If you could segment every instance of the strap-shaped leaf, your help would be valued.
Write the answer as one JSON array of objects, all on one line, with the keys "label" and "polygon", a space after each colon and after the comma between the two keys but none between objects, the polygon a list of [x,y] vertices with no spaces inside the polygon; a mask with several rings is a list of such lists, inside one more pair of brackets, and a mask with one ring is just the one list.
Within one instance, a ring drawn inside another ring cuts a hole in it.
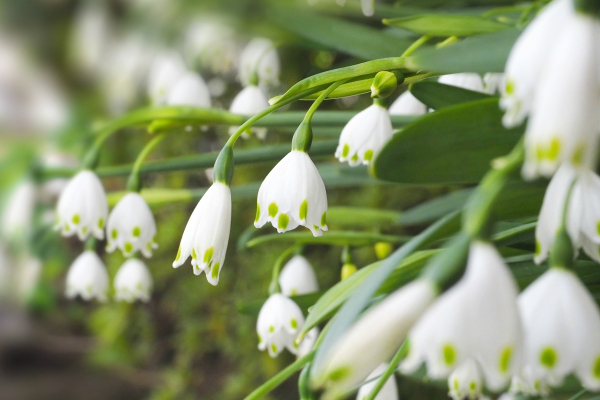
[{"label": "strap-shaped leaf", "polygon": [[429,14],[425,14],[399,18],[384,19],[383,24],[402,28],[418,34],[441,37],[455,36],[462,37],[488,33],[492,33],[510,29],[510,25],[487,18],[473,15]]},{"label": "strap-shaped leaf", "polygon": [[424,81],[410,85],[410,91],[415,97],[430,108],[437,110],[444,107],[462,103],[490,98],[491,96],[487,94],[458,87],[444,84],[432,81]]}]

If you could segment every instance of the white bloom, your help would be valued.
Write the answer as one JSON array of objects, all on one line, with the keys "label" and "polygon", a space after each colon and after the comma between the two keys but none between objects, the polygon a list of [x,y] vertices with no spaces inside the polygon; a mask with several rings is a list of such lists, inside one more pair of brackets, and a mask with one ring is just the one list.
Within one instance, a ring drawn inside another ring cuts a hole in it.
[{"label": "white bloom", "polygon": [[85,240],[91,235],[100,240],[104,238],[104,228],[108,213],[108,206],[105,192],[101,183],[95,173],[89,170],[83,170],[73,177],[63,191],[60,196],[57,207],[57,222],[55,229],[60,229],[64,236],[70,236],[76,233],[80,240]]},{"label": "white bloom", "polygon": [[519,298],[519,306],[523,320],[525,339],[525,363],[531,368],[532,376],[554,386],[559,386],[567,375],[575,373],[585,387],[590,390],[600,390],[600,313],[594,299],[573,272],[560,268],[551,268],[527,288]]},{"label": "white bloom", "polygon": [[483,381],[478,365],[473,359],[468,359],[460,365],[452,373],[448,378],[449,396],[456,400],[462,400],[466,398],[468,399],[475,400],[479,399],[482,393]]},{"label": "white bloom", "polygon": [[375,4],[375,0],[361,0],[361,8],[364,15],[369,17],[374,15]]},{"label": "white bloom", "polygon": [[32,181],[28,180],[18,185],[9,197],[3,208],[1,222],[2,220],[1,231],[2,235],[5,240],[14,240],[27,239],[32,229],[33,216],[36,199],[36,186]]},{"label": "white bloom", "polygon": [[[262,90],[258,87],[254,85],[248,85],[234,98],[229,110],[232,113],[247,116],[252,116],[260,112],[269,107],[269,103]],[[266,136],[267,129],[263,128],[251,127],[250,130],[256,134],[259,139],[264,139]],[[231,127],[229,133],[232,134],[239,128],[237,127]],[[242,137],[249,137],[249,132],[245,132]]]},{"label": "white bloom", "polygon": [[328,355],[323,371],[316,371],[315,385],[323,386],[327,383],[328,390],[332,395],[344,393],[363,382],[367,377],[378,365],[389,360],[402,344],[410,328],[435,298],[437,294],[434,286],[430,281],[418,280],[407,285],[389,296],[362,316],[337,343]]},{"label": "white bloom", "polygon": [[177,82],[187,71],[186,67],[181,57],[176,53],[164,53],[156,56],[151,65],[148,80],[148,94],[151,100],[154,105],[163,105],[167,101],[167,97],[173,87]]},{"label": "white bloom", "polygon": [[279,283],[283,294],[287,296],[293,296],[313,293],[319,290],[319,287],[316,275],[311,265],[305,257],[298,255],[288,261],[281,271],[279,278]]},{"label": "white bloom", "polygon": [[445,84],[479,92],[484,92],[484,84],[482,78],[478,74],[472,73],[459,73],[446,75],[441,76],[438,80],[439,83]]},{"label": "white bloom", "polygon": [[316,327],[308,331],[300,343],[297,350],[297,358],[300,358],[306,355],[313,350],[320,333],[319,329]]},{"label": "white bloom", "polygon": [[107,294],[109,286],[109,277],[106,269],[102,261],[96,253],[88,250],[81,254],[72,264],[68,272],[66,280],[66,298],[74,298],[79,295],[83,299],[88,301],[94,298],[104,303],[107,299]]},{"label": "white bloom", "polygon": [[403,372],[414,372],[424,360],[427,364],[428,375],[434,379],[445,378],[463,362],[470,358],[474,359],[481,366],[487,386],[494,391],[506,385],[518,366],[521,349],[521,328],[517,305],[518,290],[514,279],[498,252],[491,244],[480,242],[472,242],[465,275],[457,284],[442,295],[434,305],[430,307],[409,334],[410,350],[408,355],[401,365]]},{"label": "white bloom", "polygon": [[26,302],[30,299],[38,285],[42,270],[42,262],[38,259],[28,254],[16,260],[14,264],[14,287],[11,288],[18,299],[23,302]]},{"label": "white bloom", "polygon": [[123,197],[113,209],[108,219],[107,228],[107,234],[108,240],[107,251],[112,252],[117,248],[121,249],[125,257],[129,257],[139,250],[144,256],[148,258],[152,256],[152,250],[158,247],[154,240],[157,231],[155,221],[152,212],[143,197],[138,193],[130,192]]},{"label": "white bloom", "polygon": [[[367,377],[366,381],[374,379],[370,382],[363,384],[359,389],[356,399],[359,400],[365,400],[379,381],[376,378],[382,375],[386,370],[388,366],[387,364],[381,364]],[[396,381],[393,374],[388,379],[383,386],[377,395],[374,400],[397,400],[399,399]]]},{"label": "white bloom", "polygon": [[259,228],[269,221],[280,232],[292,230],[301,225],[310,229],[314,236],[321,236],[323,231],[328,231],[326,220],[327,212],[327,196],[324,184],[316,167],[306,152],[295,150],[291,150],[270,172],[261,185],[258,194],[255,226]]},{"label": "white bloom", "polygon": [[153,284],[152,276],[144,262],[138,259],[129,259],[121,266],[114,278],[115,298],[118,301],[122,301],[133,302],[138,299],[144,302],[150,301]]},{"label": "white bloom", "polygon": [[510,393],[514,395],[515,394],[522,393],[531,396],[545,396],[550,393],[548,384],[539,377],[535,378],[530,365],[526,365],[519,374],[515,375],[512,379],[510,389]]},{"label": "white bloom", "polygon": [[248,44],[241,53],[239,75],[240,80],[244,86],[251,84],[254,73],[257,73],[260,86],[274,86],[279,83],[280,67],[280,61],[273,42],[269,39],[263,38],[254,38]]},{"label": "white bloom", "polygon": [[257,324],[257,330],[259,342],[258,346],[259,350],[263,351],[267,349],[271,357],[276,357],[286,346],[291,353],[296,354],[298,346],[295,342],[296,337],[300,332],[304,323],[304,318],[301,310],[296,303],[284,295],[280,294],[272,294],[263,305],[259,313]]},{"label": "white bloom", "polygon": [[231,192],[229,186],[220,182],[214,182],[204,195],[194,210],[184,230],[177,256],[173,264],[174,268],[180,267],[191,255],[194,274],[199,275],[205,271],[208,282],[214,285],[218,284],[221,269],[223,265],[226,253],[231,223]]},{"label": "white bloom", "polygon": [[70,51],[77,67],[83,72],[87,74],[96,74],[102,66],[106,45],[109,40],[110,28],[110,19],[107,11],[101,2],[85,2],[77,11],[73,25],[71,34],[69,35],[70,43]]},{"label": "white bloom", "polygon": [[237,66],[238,60],[238,47],[235,38],[235,32],[231,27],[219,21],[217,17],[211,17],[211,19],[205,18],[192,22],[187,30],[184,42],[184,47],[186,59],[192,63],[198,61],[202,66],[209,67],[213,73],[224,74],[228,74]]},{"label": "white bloom", "polygon": [[427,106],[414,97],[411,92],[407,90],[395,100],[389,108],[389,115],[422,115],[427,113]]},{"label": "white bloom", "polygon": [[211,107],[211,102],[209,90],[206,84],[200,75],[194,72],[188,72],[179,77],[168,92],[167,103],[169,105],[191,106],[209,108]]},{"label": "white bloom", "polygon": [[491,95],[495,95],[500,89],[505,79],[504,74],[502,73],[486,73],[483,78],[484,88],[483,92]]},{"label": "white bloom", "polygon": [[393,134],[393,130],[388,110],[375,103],[353,117],[346,125],[341,132],[339,144],[334,155],[342,162],[347,161],[350,166],[356,166],[360,164],[368,165],[391,138]]}]

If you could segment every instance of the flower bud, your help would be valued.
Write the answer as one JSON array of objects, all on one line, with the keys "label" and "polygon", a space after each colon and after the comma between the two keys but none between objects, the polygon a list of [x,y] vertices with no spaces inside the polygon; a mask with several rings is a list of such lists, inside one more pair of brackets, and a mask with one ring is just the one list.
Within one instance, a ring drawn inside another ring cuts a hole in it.
[{"label": "flower bud", "polygon": [[384,242],[379,242],[375,244],[374,248],[377,258],[380,260],[387,258],[391,253],[393,249],[391,244]]},{"label": "flower bud", "polygon": [[357,271],[357,267],[353,264],[349,263],[342,265],[341,274],[341,280],[344,280],[348,278],[352,275]]},{"label": "flower bud", "polygon": [[392,94],[396,88],[398,84],[398,80],[395,74],[391,72],[387,71],[379,71],[376,75],[372,83],[371,88],[371,98],[385,98]]}]

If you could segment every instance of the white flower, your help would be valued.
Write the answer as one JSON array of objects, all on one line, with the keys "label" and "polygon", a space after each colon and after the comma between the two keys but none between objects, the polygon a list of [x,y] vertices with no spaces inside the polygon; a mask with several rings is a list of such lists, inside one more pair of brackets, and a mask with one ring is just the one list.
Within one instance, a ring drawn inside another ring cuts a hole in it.
[{"label": "white flower", "polygon": [[85,240],[91,235],[100,240],[104,238],[104,228],[108,213],[108,207],[106,195],[102,185],[95,173],[89,170],[83,170],[73,177],[62,192],[58,201],[57,210],[57,223],[54,229],[61,230],[63,236],[70,236],[76,233],[80,240]]},{"label": "white flower", "polygon": [[410,91],[406,91],[395,100],[389,108],[389,115],[422,115],[427,113],[427,106],[414,97]]},{"label": "white flower", "polygon": [[374,15],[375,4],[375,0],[361,0],[361,9],[364,15],[369,17]]},{"label": "white flower", "polygon": [[320,333],[319,329],[316,327],[308,331],[300,343],[297,350],[297,358],[300,358],[306,355],[313,350]]},{"label": "white flower", "polygon": [[292,230],[301,225],[310,229],[314,236],[321,236],[323,231],[328,231],[326,220],[327,212],[327,196],[324,184],[316,167],[306,152],[295,150],[291,150],[270,172],[261,185],[258,194],[255,226],[259,228],[269,221],[280,232]]},{"label": "white flower", "polygon": [[115,298],[118,301],[122,301],[133,302],[138,299],[144,302],[150,301],[153,284],[152,277],[146,265],[140,259],[129,259],[121,266],[114,278]]},{"label": "white flower", "polygon": [[304,318],[301,310],[296,303],[284,295],[280,294],[272,294],[263,305],[259,313],[257,324],[257,331],[259,342],[258,346],[259,350],[263,351],[267,349],[271,357],[276,357],[286,346],[293,355],[297,353],[297,346],[295,340],[301,329],[304,323]]},{"label": "white flower", "polygon": [[231,221],[231,192],[229,186],[220,182],[214,182],[204,195],[194,210],[184,230],[177,256],[173,264],[174,268],[180,267],[191,255],[194,274],[199,275],[205,271],[208,282],[214,285],[218,284],[221,269],[225,258],[229,236]]},{"label": "white flower", "polygon": [[353,117],[346,125],[341,132],[339,144],[334,155],[342,162],[347,161],[350,166],[356,166],[360,164],[368,165],[391,138],[393,134],[393,130],[388,110],[375,103]]},{"label": "white flower", "polygon": [[251,84],[255,73],[258,75],[258,83],[262,86],[274,86],[279,83],[280,63],[278,55],[275,49],[274,44],[270,39],[262,38],[254,38],[248,44],[241,53],[239,75],[240,80],[244,86]]},{"label": "white flower", "polygon": [[551,268],[527,288],[519,298],[519,306],[523,320],[525,339],[525,363],[531,368],[532,376],[554,386],[559,386],[567,375],[575,373],[585,387],[590,390],[600,390],[600,313],[594,299],[573,272],[560,268]]},{"label": "white flower", "polygon": [[482,393],[483,381],[478,365],[473,359],[468,359],[456,368],[448,378],[449,394],[450,397],[455,400],[462,400],[466,398],[468,399],[475,400],[479,399]]},{"label": "white flower", "polygon": [[187,30],[184,41],[184,48],[186,59],[193,64],[197,61],[204,67],[210,68],[213,73],[222,74],[228,74],[237,66],[238,60],[238,47],[235,38],[235,32],[231,27],[219,21],[218,17],[212,16],[197,20],[191,23]]},{"label": "white flower", "polygon": [[409,284],[392,294],[380,303],[364,314],[337,343],[328,355],[322,371],[314,371],[316,375],[314,384],[320,387],[327,384],[328,393],[334,396],[345,392],[362,383],[373,370],[383,362],[387,362],[400,347],[405,339],[408,332],[411,327],[423,312],[433,301],[437,295],[435,287],[430,281],[418,280]]},{"label": "white flower", "polygon": [[401,365],[402,372],[414,372],[424,360],[427,364],[428,374],[433,379],[445,378],[463,362],[470,358],[474,359],[481,366],[487,386],[492,390],[497,390],[506,385],[518,366],[521,349],[521,328],[517,305],[518,290],[514,279],[501,257],[491,244],[477,241],[471,244],[469,258],[465,275],[457,284],[442,295],[435,304],[430,307],[409,334],[410,350],[408,355]]},{"label": "white flower", "polygon": [[125,195],[117,204],[113,209],[108,219],[107,228],[107,234],[108,240],[107,251],[112,252],[117,248],[121,249],[125,257],[129,257],[139,250],[144,256],[148,258],[152,256],[152,250],[158,247],[154,240],[157,231],[155,221],[152,212],[143,197],[138,193],[130,192]]},{"label": "white flower", "polygon": [[70,40],[70,52],[75,64],[83,73],[93,75],[98,72],[102,65],[107,43],[110,38],[110,18],[108,13],[102,3],[90,2],[86,2],[77,10],[74,21],[71,34],[68,36]]},{"label": "white flower", "polygon": [[12,283],[15,286],[11,288],[19,301],[26,302],[30,299],[38,285],[41,276],[42,268],[42,261],[28,254],[17,259],[13,265],[14,267],[14,279]]},{"label": "white flower", "polygon": [[472,73],[458,73],[456,74],[442,75],[438,80],[439,84],[440,83],[480,92],[484,92],[484,84],[482,78],[478,74]]},{"label": "white flower", "polygon": [[[269,107],[269,103],[262,90],[258,87],[254,85],[248,85],[234,98],[229,110],[232,113],[247,116],[252,116],[260,112]],[[251,127],[250,130],[256,134],[259,139],[264,139],[266,136],[267,128]],[[231,127],[229,131],[230,135],[234,133],[239,127]],[[241,137],[249,137],[249,132],[245,132]]]},{"label": "white flower", "polygon": [[187,71],[186,67],[181,57],[176,53],[163,53],[156,56],[152,62],[149,73],[148,82],[148,95],[154,105],[162,105],[166,103],[168,95],[173,87],[177,82]]},{"label": "white flower", "polygon": [[526,365],[519,374],[515,375],[512,379],[510,389],[510,393],[514,395],[520,393],[522,393],[531,396],[546,396],[550,393],[548,383],[539,378],[535,378],[532,371],[531,365]]},{"label": "white flower", "polygon": [[281,271],[279,278],[279,282],[282,293],[287,296],[293,296],[313,293],[319,290],[319,287],[316,275],[311,265],[305,257],[298,255],[288,261]]},{"label": "white flower", "polygon": [[29,236],[32,228],[33,216],[36,200],[36,196],[37,190],[35,185],[32,181],[28,180],[19,184],[14,190],[9,197],[3,208],[1,222],[2,220],[1,232],[4,239],[10,241],[14,240],[27,239]]},{"label": "white flower", "polygon": [[[388,366],[387,364],[381,364],[367,377],[366,381],[373,380],[362,385],[359,389],[356,399],[359,400],[366,400],[366,399],[378,382],[377,378],[385,372]],[[383,386],[377,395],[374,400],[399,400],[397,385],[393,374],[388,379]]]},{"label": "white flower", "polygon": [[166,104],[174,106],[178,105],[183,106],[191,106],[209,108],[211,107],[211,102],[209,90],[201,76],[194,72],[188,72],[179,77],[168,92]]},{"label": "white flower", "polygon": [[483,78],[484,88],[483,92],[488,93],[486,94],[494,95],[498,93],[505,79],[504,74],[502,73],[486,73]]},{"label": "white flower", "polygon": [[106,269],[102,261],[96,253],[88,250],[81,254],[72,264],[68,272],[66,280],[66,298],[74,298],[79,295],[83,299],[87,301],[91,300],[95,298],[99,301],[104,302],[107,300],[107,294],[109,286],[109,277]]}]

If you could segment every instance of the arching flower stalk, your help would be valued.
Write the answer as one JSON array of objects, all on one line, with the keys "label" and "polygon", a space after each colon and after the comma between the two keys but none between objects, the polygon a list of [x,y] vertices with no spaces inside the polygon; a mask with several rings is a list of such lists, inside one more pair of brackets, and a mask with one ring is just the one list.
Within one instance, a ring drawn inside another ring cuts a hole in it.
[{"label": "arching flower stalk", "polygon": [[[258,113],[266,109],[269,105],[268,101],[263,92],[257,85],[248,85],[235,97],[230,107],[230,112],[241,115],[250,116]],[[266,138],[267,128],[252,127],[243,133],[241,137],[248,138],[251,132],[255,133],[258,138],[262,140]],[[231,136],[239,127],[230,127],[229,132]]]}]

